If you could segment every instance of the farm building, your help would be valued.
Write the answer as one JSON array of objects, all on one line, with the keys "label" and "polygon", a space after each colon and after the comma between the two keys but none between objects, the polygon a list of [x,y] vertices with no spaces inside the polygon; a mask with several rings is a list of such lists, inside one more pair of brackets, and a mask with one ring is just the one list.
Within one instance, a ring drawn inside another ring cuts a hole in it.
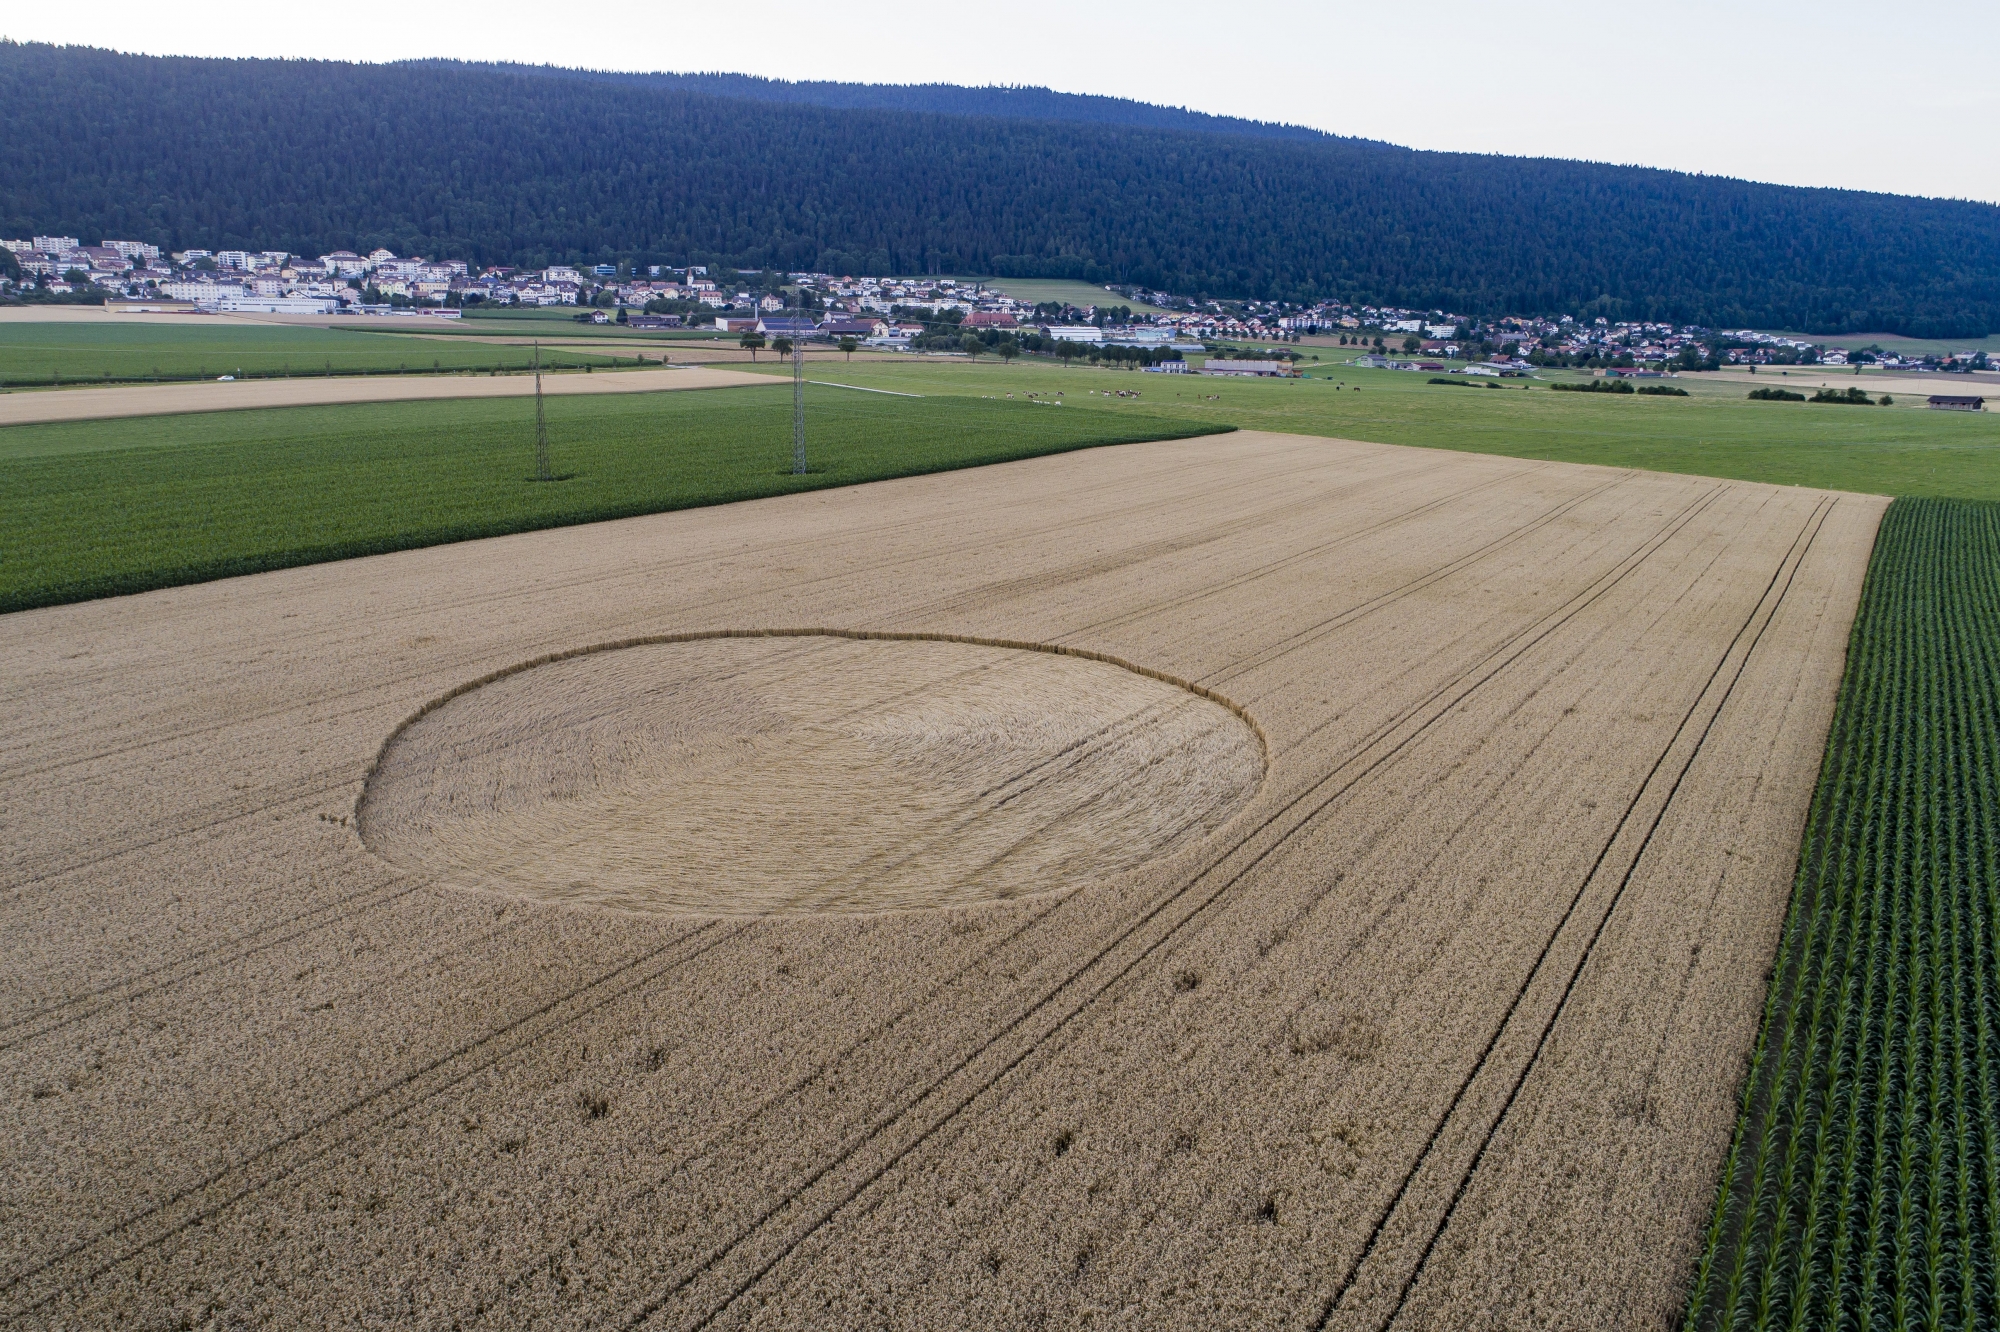
[{"label": "farm building", "polygon": [[755,330],[768,336],[781,336],[791,338],[812,338],[820,335],[820,328],[814,320],[807,318],[766,316],[757,322]]},{"label": "farm building", "polygon": [[1269,360],[1239,360],[1227,361],[1212,359],[1204,364],[1199,373],[1210,375],[1244,377],[1293,377],[1296,373],[1289,362]]},{"label": "farm building", "polygon": [[819,335],[827,337],[851,337],[867,338],[882,335],[889,327],[885,321],[868,318],[851,318],[847,319],[830,319],[819,326]]},{"label": "farm building", "polygon": [[1927,406],[1932,409],[1972,411],[1983,411],[1983,397],[1968,395],[1931,395],[1927,401]]}]

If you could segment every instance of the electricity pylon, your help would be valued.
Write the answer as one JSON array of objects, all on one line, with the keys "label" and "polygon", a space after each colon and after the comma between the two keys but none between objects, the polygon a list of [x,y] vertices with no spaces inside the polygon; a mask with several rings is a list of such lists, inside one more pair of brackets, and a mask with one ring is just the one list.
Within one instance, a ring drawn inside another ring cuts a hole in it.
[{"label": "electricity pylon", "polygon": [[539,354],[539,341],[534,346],[535,404],[535,481],[552,481],[543,398]]},{"label": "electricity pylon", "polygon": [[794,339],[792,349],[794,402],[794,442],[793,473],[802,475],[807,472],[805,421],[803,395],[804,380],[803,376],[804,356],[803,339]]}]

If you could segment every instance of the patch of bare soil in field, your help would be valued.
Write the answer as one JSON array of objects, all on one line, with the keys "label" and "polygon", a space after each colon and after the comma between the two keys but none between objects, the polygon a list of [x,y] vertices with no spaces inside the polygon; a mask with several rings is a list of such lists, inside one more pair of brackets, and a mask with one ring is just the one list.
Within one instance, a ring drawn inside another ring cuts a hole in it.
[{"label": "patch of bare soil in field", "polygon": [[[484,376],[469,374],[381,375],[340,378],[265,379],[42,390],[0,395],[0,426],[21,424],[264,408],[358,403],[532,396],[536,386],[532,374]],[[771,385],[771,377],[724,369],[686,366],[674,369],[547,373],[541,377],[545,394],[553,396],[671,391]]]},{"label": "patch of bare soil in field", "polygon": [[1243,431],[449,546],[0,617],[0,1318],[12,1327],[897,1328],[1633,1328],[1670,1322],[1713,1198],[1881,500],[1793,489]]},{"label": "patch of bare soil in field", "polygon": [[951,641],[859,640],[836,635],[770,635],[631,645],[533,666],[452,698],[396,735],[367,788],[359,814],[362,840],[393,862],[469,888],[634,910],[721,914],[926,908],[1022,897],[1121,872],[1216,828],[1251,795],[1264,764],[1255,732],[1224,705],[1116,665],[1056,653]]}]

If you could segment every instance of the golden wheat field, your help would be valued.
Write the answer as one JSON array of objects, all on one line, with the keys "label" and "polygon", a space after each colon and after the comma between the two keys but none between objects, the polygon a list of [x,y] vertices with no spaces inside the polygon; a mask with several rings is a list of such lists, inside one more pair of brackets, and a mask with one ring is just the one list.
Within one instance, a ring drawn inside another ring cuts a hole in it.
[{"label": "golden wheat field", "polygon": [[1248,432],[1121,448],[326,565],[0,618],[0,1060],[0,1307],[18,1328],[1648,1328],[1672,1323],[1716,1184],[1881,500],[1750,484]]}]

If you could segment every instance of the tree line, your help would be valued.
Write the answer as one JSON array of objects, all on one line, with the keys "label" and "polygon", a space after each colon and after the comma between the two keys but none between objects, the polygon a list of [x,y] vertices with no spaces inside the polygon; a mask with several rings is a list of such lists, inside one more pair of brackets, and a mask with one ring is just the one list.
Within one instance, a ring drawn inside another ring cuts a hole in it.
[{"label": "tree line", "polygon": [[484,263],[702,262],[748,269],[1083,278],[1224,299],[1340,300],[1472,314],[1564,314],[1837,333],[1875,330],[1927,337],[1977,336],[2000,327],[2000,208],[1984,204],[1789,187],[1578,162],[1419,152],[1340,138],[1294,139],[1131,125],[745,100],[663,86],[470,67],[145,57],[88,49],[0,43],[0,236],[51,232],[148,240],[174,248],[387,249]]}]

